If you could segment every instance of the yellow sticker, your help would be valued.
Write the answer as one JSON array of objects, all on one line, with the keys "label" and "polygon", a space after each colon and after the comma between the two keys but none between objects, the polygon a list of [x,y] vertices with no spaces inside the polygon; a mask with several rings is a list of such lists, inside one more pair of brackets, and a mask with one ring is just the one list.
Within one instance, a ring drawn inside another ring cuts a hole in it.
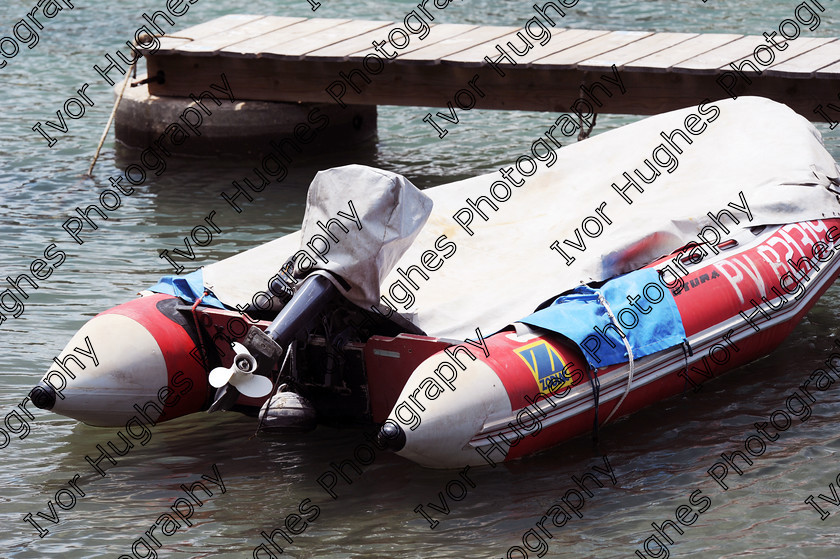
[{"label": "yellow sticker", "polygon": [[571,384],[571,380],[566,371],[570,366],[553,347],[544,340],[539,340],[514,350],[530,369],[536,381],[541,393],[555,393],[567,384]]}]

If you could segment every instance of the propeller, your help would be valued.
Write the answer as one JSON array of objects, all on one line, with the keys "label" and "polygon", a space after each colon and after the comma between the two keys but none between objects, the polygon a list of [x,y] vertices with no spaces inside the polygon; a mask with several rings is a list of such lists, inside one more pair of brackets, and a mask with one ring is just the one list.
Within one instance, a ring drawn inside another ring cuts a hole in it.
[{"label": "propeller", "polygon": [[[281,310],[278,315],[264,332],[255,326],[251,327],[244,340],[247,347],[235,341],[232,345],[236,354],[233,368],[217,368],[212,371],[209,378],[211,385],[218,388],[214,402],[207,411],[209,413],[229,409],[235,404],[239,391],[248,396],[238,384],[243,377],[237,375],[235,368],[241,357],[246,359],[243,363],[247,382],[263,383],[262,379],[269,381],[263,385],[268,387],[256,397],[265,396],[270,392],[273,385],[267,377],[252,374],[259,366],[262,371],[270,374],[271,370],[283,353],[282,348],[286,346],[313,321],[338,292],[329,279],[319,274],[309,276],[302,282],[294,296]],[[255,353],[259,358],[259,362],[253,357]]]},{"label": "propeller", "polygon": [[268,377],[252,374],[257,368],[256,359],[251,355],[246,347],[235,341],[232,346],[236,354],[231,367],[217,367],[210,372],[208,379],[211,385],[216,388],[221,388],[228,384],[235,388],[243,395],[253,398],[258,398],[268,395],[273,389],[273,382]]}]

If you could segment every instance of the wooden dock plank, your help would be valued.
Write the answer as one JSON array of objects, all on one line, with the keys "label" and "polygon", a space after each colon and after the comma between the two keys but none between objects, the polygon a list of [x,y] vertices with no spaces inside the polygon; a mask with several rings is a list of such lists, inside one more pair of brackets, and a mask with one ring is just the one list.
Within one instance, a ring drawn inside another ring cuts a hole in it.
[{"label": "wooden dock plank", "polygon": [[[606,35],[609,31],[600,31],[573,29],[553,29],[551,40],[544,46],[537,45],[524,57],[514,59],[518,65],[526,65],[537,59],[597,38]],[[441,61],[446,63],[463,64],[470,66],[486,65],[485,59],[486,56],[494,60],[500,55],[495,47],[497,43],[507,50],[507,41],[516,36],[515,31],[496,39],[490,44],[481,45],[444,57]]]},{"label": "wooden dock plank", "polygon": [[[676,68],[688,68],[692,71],[698,71],[698,65],[703,65],[703,71],[708,73],[728,71],[732,71],[730,64],[748,61],[758,68],[759,72],[754,71],[747,63],[743,65],[743,73],[750,75],[758,75],[772,68],[775,64],[779,64],[812,50],[832,39],[802,37],[788,43],[788,48],[781,52],[772,49],[774,62],[765,68],[755,57],[755,48],[765,44],[768,49],[772,48],[759,37],[747,36],[688,61],[678,64]],[[764,56],[767,51],[763,50],[760,56]],[[715,69],[714,64],[721,64]]]},{"label": "wooden dock plank", "polygon": [[361,20],[352,20],[343,24],[328,28],[318,32],[290,41],[286,41],[263,50],[263,56],[278,56],[292,58],[299,58],[306,54],[341,42],[358,36],[370,31],[377,30],[388,26],[389,22],[383,21]]},{"label": "wooden dock plank", "polygon": [[206,55],[211,55],[231,45],[281,29],[306,20],[306,18],[296,17],[287,17],[267,16],[229,29],[193,41],[187,44],[177,47],[176,50]]},{"label": "wooden dock plank", "polygon": [[608,30],[597,30],[593,32],[581,29],[565,29],[561,34],[559,29],[556,38],[558,39],[555,43],[555,35],[552,33],[552,40],[547,44],[543,46],[537,46],[524,56],[517,59],[520,64],[530,65],[540,59],[583,44],[589,41],[596,40],[610,33]]},{"label": "wooden dock plank", "polygon": [[814,49],[810,50],[795,57],[775,64],[766,70],[768,75],[797,77],[812,76],[822,68],[829,66],[835,62],[840,62],[840,42],[836,39],[824,39],[825,42]]},{"label": "wooden dock plank", "polygon": [[498,38],[508,34],[519,28],[515,27],[487,26],[477,27],[459,35],[442,40],[425,46],[407,54],[400,55],[400,59],[406,60],[425,61],[430,64],[437,64],[443,58],[471,48],[480,48],[489,43],[489,48],[492,49]]},{"label": "wooden dock plank", "polygon": [[743,37],[743,35],[733,34],[702,34],[661,51],[623,65],[625,70],[630,70],[656,72],[666,72],[677,64],[699,56],[705,53]]},{"label": "wooden dock plank", "polygon": [[[183,38],[172,36],[159,36],[160,45],[159,50],[164,52],[164,53],[172,50],[184,44],[191,42],[191,39]],[[139,49],[142,50],[148,51],[148,49]]]},{"label": "wooden dock plank", "polygon": [[189,27],[172,34],[178,37],[187,37],[194,40],[209,36],[226,30],[235,28],[246,23],[267,17],[263,15],[245,14],[229,14]]},{"label": "wooden dock plank", "polygon": [[351,56],[361,53],[367,54],[371,52],[375,52],[373,45],[373,41],[382,41],[386,40],[389,32],[396,27],[402,27],[397,24],[389,22],[387,26],[375,29],[362,34],[321,48],[307,53],[306,58],[311,58],[325,61],[334,60],[345,60]]},{"label": "wooden dock plank", "polygon": [[[451,63],[462,64],[468,66],[477,66],[485,64],[484,59],[485,56],[495,57],[499,54],[496,49],[496,45],[505,45],[507,41],[516,36],[516,31],[521,31],[521,27],[508,26],[504,28],[507,31],[494,39],[489,41],[485,41],[479,44],[475,44],[438,58],[441,63]],[[554,30],[559,33],[560,31]]]},{"label": "wooden dock plank", "polygon": [[331,28],[352,21],[347,19],[311,18],[295,24],[238,43],[225,52],[249,57],[263,56],[268,50],[283,44],[287,44],[312,34],[319,33]]},{"label": "wooden dock plank", "polygon": [[479,27],[478,25],[460,24],[440,24],[432,26],[432,31],[428,37],[423,41],[412,41],[409,46],[399,52],[396,61],[403,62],[414,65],[419,62],[406,57],[406,56],[416,51],[438,43],[444,41],[460,36]]},{"label": "wooden dock plank", "polygon": [[536,60],[532,65],[544,68],[574,68],[582,61],[607,53],[635,42],[652,35],[652,32],[627,31],[611,31],[604,35],[575,46]]},{"label": "wooden dock plank", "polygon": [[553,38],[551,43],[547,44],[542,50],[533,50],[521,58],[522,63],[531,65],[542,59],[582,45],[591,41],[595,41],[611,33],[605,29],[601,30],[590,31],[586,29],[570,29],[556,38],[560,39],[555,45]]},{"label": "wooden dock plank", "polygon": [[235,14],[229,14],[170,34],[160,37],[161,46],[156,54],[166,54],[181,45],[233,29],[239,26],[266,17],[259,15]]},{"label": "wooden dock plank", "polygon": [[[478,28],[480,26],[465,24],[432,24],[430,28],[430,32],[422,42],[412,35],[409,45],[403,49],[397,51],[398,55],[397,60],[410,60],[412,64],[417,62],[406,57],[415,51],[458,36]],[[356,40],[365,41],[358,49],[347,48],[352,53],[344,56],[336,56],[337,51],[333,51],[326,58],[322,58],[322,50],[312,52],[307,54],[306,59],[323,61],[329,59],[361,62],[366,55],[373,53],[383,58],[383,54],[377,53],[372,44],[373,39],[381,43],[387,40],[388,34],[392,28],[402,26],[394,24],[351,40],[356,47]],[[387,53],[393,54],[395,50],[389,43],[383,47]],[[327,49],[336,49],[343,48],[341,42],[331,46]]]},{"label": "wooden dock plank", "polygon": [[655,33],[617,49],[589,58],[578,63],[577,67],[582,70],[598,71],[613,64],[620,68],[634,61],[664,50],[684,42],[699,35],[688,33]]},{"label": "wooden dock plank", "polygon": [[[807,37],[801,37],[796,40],[788,43],[788,48],[781,52],[774,50],[774,61],[768,67],[763,67],[759,64],[757,64],[763,73],[772,71],[776,66],[795,59],[825,44],[829,43],[834,39]],[[807,77],[810,73],[800,77]]]},{"label": "wooden dock plank", "polygon": [[731,63],[740,61],[747,57],[751,57],[754,50],[759,44],[766,44],[761,36],[744,36],[740,38],[697,56],[674,65],[672,69],[693,73],[718,73],[720,68],[727,66]]},{"label": "wooden dock plank", "polygon": [[837,80],[840,75],[840,62],[837,62],[819,70],[814,73],[814,77],[816,78]]}]

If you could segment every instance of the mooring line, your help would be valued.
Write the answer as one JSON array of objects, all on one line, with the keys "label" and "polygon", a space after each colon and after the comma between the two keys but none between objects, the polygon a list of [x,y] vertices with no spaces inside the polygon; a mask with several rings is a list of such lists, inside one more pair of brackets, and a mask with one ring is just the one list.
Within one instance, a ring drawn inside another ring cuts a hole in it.
[{"label": "mooring line", "polygon": [[127,72],[121,88],[107,122],[99,142],[92,162],[85,176],[92,178],[92,172],[100,154],[102,148],[115,116],[117,110],[124,95],[125,90],[132,76],[132,74],[136,72],[136,65],[137,59],[130,66]]}]

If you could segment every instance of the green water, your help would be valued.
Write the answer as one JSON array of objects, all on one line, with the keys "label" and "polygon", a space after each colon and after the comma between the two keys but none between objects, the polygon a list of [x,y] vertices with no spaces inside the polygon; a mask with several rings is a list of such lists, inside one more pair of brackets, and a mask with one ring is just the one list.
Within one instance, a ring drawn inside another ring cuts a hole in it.
[{"label": "green water", "polygon": [[[31,433],[0,450],[0,558],[113,558],[132,553],[132,545],[183,493],[178,487],[219,470],[226,488],[205,499],[189,525],[161,538],[158,556],[167,558],[252,557],[263,530],[271,532],[295,512],[310,520],[305,531],[283,546],[288,557],[503,557],[575,483],[570,479],[603,464],[586,439],[506,467],[469,472],[475,487],[446,514],[432,513],[440,523],[434,528],[413,510],[419,504],[440,504],[438,494],[458,472],[429,471],[394,456],[381,454],[351,484],[339,483],[335,501],[316,482],[332,463],[348,459],[364,440],[361,431],[321,429],[307,437],[286,439],[252,438],[254,423],[235,414],[198,415],[155,427],[149,443],[132,449],[102,478],[83,459],[116,436],[114,431],[88,427],[54,414],[36,411]],[[133,36],[144,11],[163,9],[164,2],[111,2],[78,0],[45,23],[34,49],[25,47],[0,70],[0,244],[0,276],[21,274],[54,241],[67,258],[25,303],[24,316],[0,324],[0,416],[5,416],[26,394],[73,333],[93,314],[126,300],[168,271],[157,250],[172,247],[216,205],[218,193],[255,164],[247,158],[184,159],[170,163],[163,175],[149,178],[82,246],[72,242],[60,227],[77,205],[86,204],[140,154],[107,141],[93,180],[83,179],[114,100],[110,89],[91,68]],[[809,494],[832,496],[829,485],[838,474],[836,428],[840,410],[834,387],[820,395],[807,422],[797,421],[724,492],[705,475],[722,452],[732,452],[825,359],[840,328],[840,289],[831,287],[782,347],[766,358],[705,386],[701,392],[665,402],[602,431],[602,447],[616,473],[616,484],[594,489],[580,513],[561,528],[552,528],[545,557],[630,557],[654,531],[650,524],[674,519],[676,508],[708,496],[711,504],[681,536],[671,527],[669,553],[675,557],[836,557],[838,507],[819,501],[831,515],[824,522],[804,500]],[[227,215],[218,240],[197,252],[197,267],[298,228],[307,186],[317,170],[354,161],[402,173],[422,187],[491,171],[524,152],[557,116],[544,113],[470,111],[443,141],[422,120],[424,108],[380,107],[378,141],[368,150],[327,154],[297,162],[289,178],[268,190],[241,215]],[[762,34],[792,15],[797,3],[759,0],[661,1],[583,0],[568,12],[563,24],[578,28]],[[306,1],[197,1],[175,22],[178,29],[230,13],[241,13],[399,20],[414,6],[407,2],[322,2],[314,15]],[[531,15],[531,2],[461,0],[436,13],[439,22],[520,25]],[[86,82],[92,103],[50,150],[31,126],[48,119]],[[42,539],[23,516],[49,512],[47,504],[78,473],[82,492],[70,510],[56,509],[60,522],[39,521],[50,532]],[[0,37],[37,4],[35,0],[13,0],[0,4]],[[835,3],[825,2],[819,28],[802,36],[833,36],[840,20]],[[840,131],[819,124],[829,151],[840,160]],[[596,134],[635,120],[636,116],[601,116]],[[153,555],[138,546],[133,556]]]}]

